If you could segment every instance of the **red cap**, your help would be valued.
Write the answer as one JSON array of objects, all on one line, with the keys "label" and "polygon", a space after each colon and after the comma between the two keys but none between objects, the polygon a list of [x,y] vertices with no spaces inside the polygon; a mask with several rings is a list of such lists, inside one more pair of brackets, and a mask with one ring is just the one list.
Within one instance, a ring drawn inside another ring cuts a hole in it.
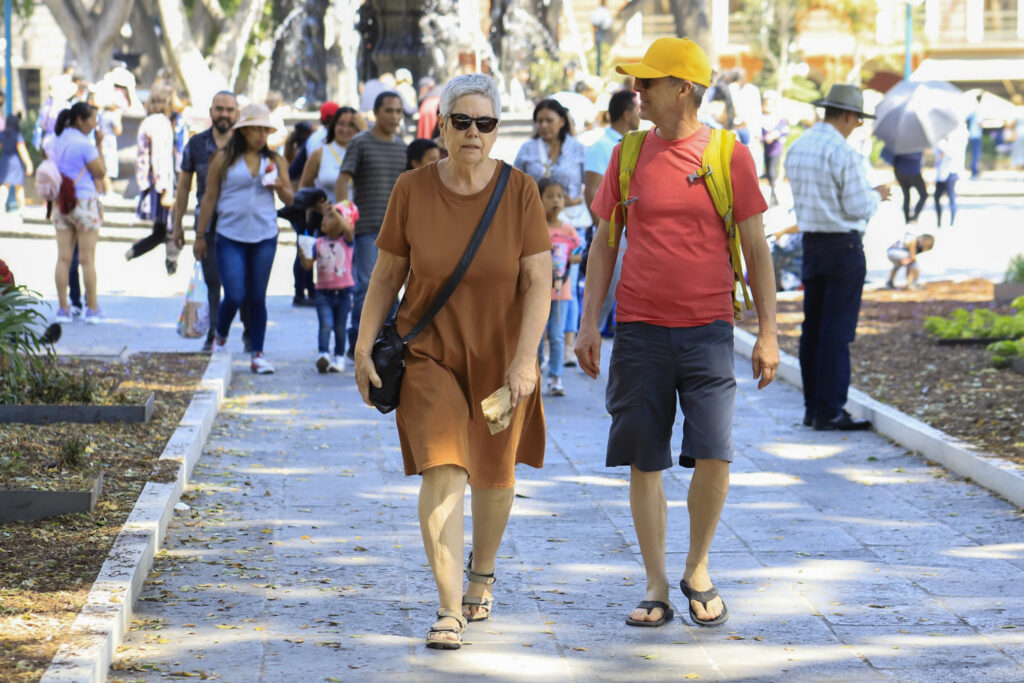
[{"label": "red cap", "polygon": [[322,104],[320,108],[320,119],[321,123],[325,124],[329,122],[339,108],[339,104],[329,101]]}]

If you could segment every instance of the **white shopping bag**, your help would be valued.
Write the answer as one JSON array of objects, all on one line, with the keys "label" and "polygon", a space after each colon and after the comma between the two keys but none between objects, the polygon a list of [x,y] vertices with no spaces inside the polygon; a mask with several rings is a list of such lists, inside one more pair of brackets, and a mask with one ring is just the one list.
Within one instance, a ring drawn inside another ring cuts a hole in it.
[{"label": "white shopping bag", "polygon": [[210,326],[210,313],[208,299],[208,290],[203,276],[201,264],[196,262],[188,287],[183,308],[177,323],[177,331],[179,335],[188,338],[198,338],[206,335]]}]

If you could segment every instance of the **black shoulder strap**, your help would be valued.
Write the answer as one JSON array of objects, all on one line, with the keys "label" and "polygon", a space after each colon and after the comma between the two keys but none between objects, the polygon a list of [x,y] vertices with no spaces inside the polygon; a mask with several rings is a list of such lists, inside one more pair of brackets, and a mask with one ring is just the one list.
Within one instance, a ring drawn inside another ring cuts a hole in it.
[{"label": "black shoulder strap", "polygon": [[401,338],[406,345],[423,330],[434,318],[457,288],[471,263],[491,223],[497,208],[501,200],[511,173],[511,166],[503,161],[503,165],[497,183],[484,213],[469,244],[455,269],[431,304],[427,311],[410,332]]}]

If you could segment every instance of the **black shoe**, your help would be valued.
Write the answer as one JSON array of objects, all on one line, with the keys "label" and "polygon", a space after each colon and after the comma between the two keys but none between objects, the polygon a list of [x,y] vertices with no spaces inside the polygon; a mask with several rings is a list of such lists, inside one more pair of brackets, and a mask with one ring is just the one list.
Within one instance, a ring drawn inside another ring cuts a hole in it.
[{"label": "black shoe", "polygon": [[812,414],[810,410],[805,410],[805,414],[803,420],[803,426],[808,427],[812,427],[813,421]]},{"label": "black shoe", "polygon": [[168,276],[175,275],[177,268],[177,261],[165,260],[165,266]]},{"label": "black shoe", "polygon": [[300,307],[304,305],[306,300],[304,296],[300,295],[294,295],[292,305],[295,307]]},{"label": "black shoe", "polygon": [[204,342],[201,348],[201,353],[212,353],[213,347],[213,339],[208,337]]},{"label": "black shoe", "polygon": [[866,420],[859,420],[855,419],[844,409],[835,417],[830,420],[823,420],[819,419],[814,421],[813,428],[817,431],[856,431],[867,430],[871,428],[871,423]]}]

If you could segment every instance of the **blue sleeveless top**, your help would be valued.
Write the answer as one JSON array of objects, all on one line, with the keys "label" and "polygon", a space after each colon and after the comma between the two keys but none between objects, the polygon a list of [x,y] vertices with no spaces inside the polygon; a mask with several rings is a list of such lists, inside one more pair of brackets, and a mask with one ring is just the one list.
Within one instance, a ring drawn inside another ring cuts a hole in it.
[{"label": "blue sleeveless top", "polygon": [[260,163],[260,173],[254,178],[247,167],[242,156],[228,169],[222,182],[217,205],[217,234],[239,242],[255,243],[276,237],[278,233],[277,220],[273,189],[262,185],[262,171],[270,161],[261,156]]}]

